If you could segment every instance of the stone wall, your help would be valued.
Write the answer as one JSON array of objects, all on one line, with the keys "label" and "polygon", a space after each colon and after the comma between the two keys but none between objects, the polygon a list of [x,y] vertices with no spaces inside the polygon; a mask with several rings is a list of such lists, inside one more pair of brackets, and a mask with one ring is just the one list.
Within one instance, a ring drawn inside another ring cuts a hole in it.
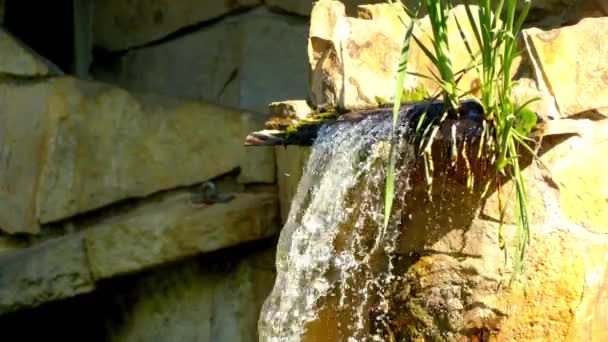
[{"label": "stone wall", "polygon": [[[86,80],[69,75],[0,26],[0,230],[0,329],[32,339],[51,337],[70,340],[257,341],[257,320],[262,302],[270,290],[274,279],[274,242],[281,227],[274,148],[250,149],[243,147],[246,134],[263,126],[267,106],[273,99],[304,96],[307,87],[306,42],[308,26],[306,18],[272,10],[255,0],[235,2],[200,2],[196,1],[146,2],[109,1],[92,12],[94,46],[91,78]],[[71,317],[80,327],[67,327],[53,317]],[[31,325],[50,328],[46,333],[22,330]],[[5,1],[0,1],[0,24],[3,18]]]},{"label": "stone wall", "polygon": [[[307,52],[312,0],[167,1],[96,1],[94,10],[76,16],[89,16],[78,29],[92,25],[75,58],[82,77],[87,75],[85,67],[91,63],[87,81],[68,74],[0,27],[0,219],[0,330],[48,338],[45,329],[35,330],[32,326],[47,328],[59,339],[88,340],[93,334],[101,340],[133,340],[256,341],[256,323],[261,301],[272,289],[274,245],[307,156],[307,149],[246,148],[241,145],[247,133],[262,127],[269,102],[309,98],[309,62]],[[547,27],[576,22],[583,16],[606,16],[608,10],[602,1],[582,0],[567,8],[558,0],[533,0],[533,18]],[[345,0],[344,13],[355,17],[358,4],[385,2],[378,0]],[[0,0],[0,24],[6,21],[6,3],[19,0]],[[595,226],[603,219],[599,205],[588,223]],[[548,76],[546,88],[568,93],[568,88],[555,88],[556,79]],[[532,35],[529,40],[540,53],[549,53],[540,46],[538,36]],[[557,107],[580,109],[563,97]],[[213,183],[218,191],[209,194],[203,184]],[[605,295],[603,288],[593,292],[598,299]],[[65,316],[79,328],[60,321]],[[564,199],[574,201],[577,194],[571,193]]]}]

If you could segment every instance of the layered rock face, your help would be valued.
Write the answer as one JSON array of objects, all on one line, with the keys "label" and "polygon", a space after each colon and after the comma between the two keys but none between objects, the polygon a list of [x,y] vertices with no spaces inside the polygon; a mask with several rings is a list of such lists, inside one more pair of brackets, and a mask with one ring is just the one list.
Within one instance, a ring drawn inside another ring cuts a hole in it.
[{"label": "layered rock face", "polygon": [[[154,93],[132,92],[106,83],[67,76],[52,63],[37,54],[7,31],[0,29],[0,152],[0,325],[7,334],[34,340],[42,338],[134,340],[255,341],[257,319],[262,301],[269,291],[274,277],[272,261],[274,250],[273,242],[280,228],[274,148],[248,150],[243,145],[244,136],[263,125],[264,116],[241,109]],[[83,326],[91,327],[98,333],[65,327],[58,321],[54,323],[58,328],[44,334],[38,329],[24,329],[26,322],[48,322],[76,311],[97,313],[72,317]]]},{"label": "layered rock face", "polygon": [[[523,57],[514,93],[520,103],[533,97],[541,97],[533,108],[545,119],[538,147],[539,160],[524,161],[532,225],[530,246],[527,251],[522,281],[511,285],[516,228],[513,202],[506,207],[504,228],[508,254],[499,248],[498,190],[494,187],[483,197],[479,194],[468,197],[465,187],[438,170],[431,200],[427,197],[425,184],[412,184],[402,222],[394,279],[379,296],[389,300],[379,304],[377,311],[387,312],[389,318],[378,321],[375,332],[380,340],[466,340],[530,341],[549,340],[572,341],[603,341],[606,337],[602,327],[608,326],[605,303],[608,250],[607,227],[605,221],[607,184],[601,175],[603,162],[602,151],[606,134],[606,81],[604,76],[608,55],[599,42],[606,40],[606,19],[603,5],[586,2],[583,7],[590,17],[573,21],[577,24],[544,30],[537,28],[525,29],[520,40]],[[397,44],[377,44],[377,38],[366,43],[362,37],[374,37],[378,34],[388,35],[386,41],[397,42],[402,38],[403,28],[388,29],[402,14],[388,5],[362,6],[358,18],[346,16],[343,4],[336,1],[320,1],[313,10],[309,48],[311,78],[309,98],[312,105],[322,109],[356,109],[377,107],[376,100],[394,89],[394,72],[371,72],[383,64],[384,59],[362,58],[383,50],[382,56],[395,60],[399,53]],[[345,315],[349,301],[329,295],[318,301],[301,338],[306,341],[333,341],[346,338],[353,327]],[[296,153],[295,146],[289,156],[279,158],[279,169],[288,170],[299,164],[308,152]],[[428,61],[413,49],[409,65],[412,71],[427,73]],[[466,63],[468,52],[456,49],[454,59]],[[548,3],[534,2],[533,8],[558,10]],[[512,184],[502,185],[503,198],[511,192]],[[290,254],[289,246],[284,244],[278,255]],[[342,235],[349,236],[351,228],[344,224]],[[334,241],[335,255],[340,253],[340,242]],[[271,322],[260,322],[260,329],[265,330]],[[273,293],[285,295],[278,284]],[[375,318],[373,310],[362,314]],[[292,187],[298,182],[289,178]]]},{"label": "layered rock face", "polygon": [[[17,37],[0,27],[0,316],[2,336],[19,336],[24,340],[54,340],[257,341],[256,325],[263,299],[270,293],[274,278],[274,246],[282,223],[286,218],[309,152],[307,147],[246,148],[241,145],[246,134],[261,127],[271,101],[270,113],[298,122],[320,108],[368,108],[391,98],[398,52],[407,19],[401,11],[378,0],[320,1],[313,13],[313,0],[168,1],[76,1],[77,32],[91,41],[77,47],[93,57],[88,80],[77,79],[28,47],[28,36]],[[504,264],[496,242],[496,195],[489,196],[480,216],[467,224],[451,225],[442,235],[427,227],[446,222],[425,221],[430,205],[422,207],[401,244],[401,253],[417,257],[401,270],[392,299],[394,323],[390,331],[418,336],[496,336],[504,340],[605,340],[607,280],[605,247],[606,195],[600,153],[604,147],[605,84],[603,75],[606,59],[603,35],[608,8],[601,0],[534,0],[529,25],[522,42],[529,69],[515,89],[522,101],[539,95],[543,101],[533,104],[539,113],[558,119],[551,121],[547,132],[570,134],[546,137],[542,158],[552,171],[533,165],[527,169],[535,228],[533,245],[528,254],[527,292],[506,288],[511,264]],[[307,339],[339,341],[332,301],[326,302]],[[0,25],[13,16],[11,3],[21,0],[0,0]],[[424,72],[429,64],[419,52],[413,51],[411,65]],[[33,26],[32,34],[65,43],[80,38],[44,36],[45,30]],[[408,87],[433,86],[421,79],[409,78]],[[74,64],[89,66],[90,61],[76,54]],[[460,189],[443,188],[446,195]],[[423,205],[423,189],[416,193]]]}]

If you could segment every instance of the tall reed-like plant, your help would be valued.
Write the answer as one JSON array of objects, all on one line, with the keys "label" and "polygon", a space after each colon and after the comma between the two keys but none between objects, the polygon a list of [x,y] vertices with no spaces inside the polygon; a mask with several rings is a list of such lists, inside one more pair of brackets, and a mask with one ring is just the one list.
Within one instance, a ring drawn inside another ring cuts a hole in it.
[{"label": "tall reed-like plant", "polygon": [[[512,74],[514,63],[518,55],[516,37],[522,26],[530,7],[530,0],[525,0],[520,14],[516,19],[517,0],[500,0],[493,9],[490,0],[477,0],[477,20],[475,20],[470,2],[465,5],[467,17],[476,42],[480,50],[479,54],[473,53],[472,44],[462,32],[462,24],[455,18],[456,23],[461,33],[462,42],[466,47],[472,60],[471,67],[457,72],[453,70],[448,37],[448,20],[453,5],[447,0],[418,0],[416,10],[421,4],[426,8],[430,21],[433,35],[431,48],[427,47],[413,34],[414,18],[406,33],[400,60],[393,116],[393,135],[396,127],[410,43],[412,38],[438,70],[438,75],[414,75],[434,79],[441,88],[446,114],[451,111],[457,114],[461,96],[471,94],[461,92],[457,87],[456,73],[476,69],[480,79],[480,94],[478,100],[483,106],[485,119],[483,137],[487,143],[480,145],[478,157],[486,156],[495,162],[497,175],[505,176],[515,185],[515,196],[517,223],[513,280],[522,272],[525,252],[530,240],[530,224],[525,183],[522,176],[519,161],[519,153],[521,149],[534,153],[527,143],[529,133],[536,123],[536,114],[526,108],[527,103],[517,108],[512,97]],[[391,151],[387,175],[385,201],[385,229],[389,222],[394,194],[395,157],[391,138]],[[501,198],[502,186],[499,180],[498,189],[501,217],[499,232],[499,246],[506,251],[503,235],[503,216],[506,206]],[[433,142],[432,134],[427,139],[429,144]],[[430,127],[426,127],[421,132],[428,132]]]}]

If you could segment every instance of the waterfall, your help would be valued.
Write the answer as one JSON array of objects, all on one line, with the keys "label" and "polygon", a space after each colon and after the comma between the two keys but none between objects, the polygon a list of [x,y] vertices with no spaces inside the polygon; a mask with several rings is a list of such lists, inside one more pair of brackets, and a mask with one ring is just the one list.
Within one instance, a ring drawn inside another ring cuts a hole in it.
[{"label": "waterfall", "polygon": [[[259,326],[261,341],[301,341],[305,335],[315,334],[315,321],[323,316],[325,321],[335,319],[337,329],[334,337],[325,336],[325,340],[364,341],[382,340],[375,335],[373,326],[381,324],[388,308],[382,297],[383,287],[391,282],[394,252],[399,238],[399,214],[395,216],[386,232],[382,232],[385,171],[389,153],[389,141],[392,122],[386,110],[384,114],[370,115],[359,121],[339,121],[321,128],[293,201],[288,219],[281,234],[277,254],[277,277],[274,288],[262,310]],[[397,142],[397,170],[396,203],[408,190],[408,170],[413,159],[413,148],[404,138]],[[403,132],[406,126],[403,119],[399,131]],[[319,334],[331,334],[320,327]],[[401,138],[405,134],[395,134]]]}]

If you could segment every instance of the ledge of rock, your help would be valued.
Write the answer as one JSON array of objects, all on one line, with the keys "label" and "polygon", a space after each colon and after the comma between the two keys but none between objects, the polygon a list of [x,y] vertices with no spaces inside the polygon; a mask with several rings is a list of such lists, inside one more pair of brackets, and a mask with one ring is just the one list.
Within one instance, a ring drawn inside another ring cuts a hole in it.
[{"label": "ledge of rock", "polygon": [[241,167],[240,181],[255,183],[273,183],[275,178],[274,154],[272,149],[251,151],[242,146],[242,139],[253,129],[261,125],[252,114],[205,103],[186,101],[151,95],[134,96],[121,89],[100,83],[78,80],[68,76],[40,82],[6,82],[0,84],[0,102],[2,109],[0,132],[2,171],[0,178],[0,199],[4,204],[0,210],[0,229],[10,233],[27,232],[34,233],[39,230],[39,224],[61,220],[128,198],[143,197],[156,192],[203,182]]},{"label": "ledge of rock", "polygon": [[94,282],[89,267],[86,255],[82,236],[73,235],[63,237],[59,239],[46,242],[39,245],[0,257],[0,313],[8,312],[37,306],[43,303],[66,298],[92,291],[94,287]]},{"label": "ledge of rock", "polygon": [[241,193],[228,203],[219,203],[206,207],[192,204],[188,195],[176,196],[158,204],[149,204],[125,215],[117,217],[106,223],[101,223],[90,228],[86,235],[87,252],[95,279],[109,278],[114,276],[139,270],[203,252],[210,252],[241,243],[270,237],[278,233],[278,203],[275,194],[251,194]]},{"label": "ledge of rock", "polygon": [[97,2],[94,11],[94,39],[96,44],[108,50],[124,50],[132,47],[146,44],[162,38],[180,29],[216,18],[236,10],[242,9],[260,4],[260,0],[212,1],[201,1],[191,0],[169,1],[165,0],[152,2],[141,0],[132,1],[112,0],[107,0],[102,2]]},{"label": "ledge of rock", "polygon": [[93,291],[97,281],[121,274],[132,273],[192,256],[234,246],[238,244],[268,238],[278,234],[280,228],[277,199],[275,193],[236,193],[232,201],[207,205],[192,204],[190,194],[176,193],[161,200],[142,204],[137,208],[122,214],[112,216],[100,222],[77,227],[81,232],[68,235],[0,257],[0,313],[34,307],[47,302],[58,300]]},{"label": "ledge of rock", "polygon": [[0,51],[3,51],[0,55],[0,76],[25,77],[29,78],[50,76],[63,74],[58,67],[37,54],[32,50],[0,27]]}]

